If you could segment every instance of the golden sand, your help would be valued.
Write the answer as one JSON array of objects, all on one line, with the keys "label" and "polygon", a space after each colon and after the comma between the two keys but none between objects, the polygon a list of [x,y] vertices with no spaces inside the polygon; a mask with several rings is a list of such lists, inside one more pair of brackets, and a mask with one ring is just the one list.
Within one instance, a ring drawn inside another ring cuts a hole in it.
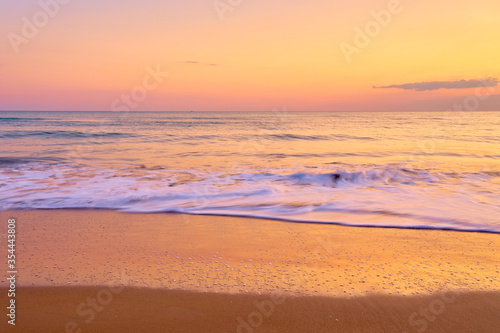
[{"label": "golden sand", "polygon": [[[484,332],[500,326],[499,270],[500,260],[500,236],[493,234],[444,231],[346,227],[331,225],[293,223],[246,218],[168,214],[129,214],[110,211],[83,210],[1,211],[0,220],[15,218],[17,222],[18,288],[18,331],[59,332],[127,332],[402,332]],[[6,223],[0,229],[5,244]],[[6,288],[7,282],[4,274],[0,286]],[[98,303],[88,304],[88,297]]]}]

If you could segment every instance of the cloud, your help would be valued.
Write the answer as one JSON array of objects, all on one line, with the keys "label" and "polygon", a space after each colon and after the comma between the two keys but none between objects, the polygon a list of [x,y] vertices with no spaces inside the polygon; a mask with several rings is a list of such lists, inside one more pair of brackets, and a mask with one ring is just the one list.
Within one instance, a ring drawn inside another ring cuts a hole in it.
[{"label": "cloud", "polygon": [[219,64],[211,63],[207,63],[196,61],[184,61],[181,63],[194,65],[211,66],[219,66]]},{"label": "cloud", "polygon": [[373,88],[378,89],[384,89],[393,88],[406,90],[425,91],[435,90],[442,89],[463,89],[481,87],[493,87],[497,86],[499,82],[496,78],[489,78],[485,80],[470,80],[448,81],[442,81],[422,82],[403,84],[398,85],[378,86],[373,86]]}]

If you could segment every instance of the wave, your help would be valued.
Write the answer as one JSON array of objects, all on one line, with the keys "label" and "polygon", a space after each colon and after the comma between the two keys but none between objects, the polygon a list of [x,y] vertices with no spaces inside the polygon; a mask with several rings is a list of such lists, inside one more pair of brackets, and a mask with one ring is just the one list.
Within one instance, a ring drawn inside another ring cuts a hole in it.
[{"label": "wave", "polygon": [[358,225],[443,228],[462,230],[485,230],[500,232],[500,202],[497,197],[500,187],[498,180],[499,171],[489,171],[478,173],[442,173],[398,167],[380,166],[359,166],[353,169],[334,167],[317,168],[315,172],[290,169],[247,170],[241,172],[186,170],[176,170],[154,167],[142,167],[109,169],[86,166],[37,157],[20,157],[16,158],[0,158],[0,209],[106,208],[135,212],[174,212],[192,214],[208,214],[239,215],[308,222],[335,223]]},{"label": "wave", "polygon": [[310,185],[333,186],[338,187],[350,185],[367,186],[374,186],[378,184],[386,184],[397,183],[407,185],[414,185],[424,183],[433,183],[441,181],[439,175],[434,175],[427,172],[419,171],[414,171],[401,168],[395,168],[383,167],[385,168],[349,172],[345,171],[341,171],[323,174],[311,174],[298,172],[287,177],[299,185]]},{"label": "wave", "polygon": [[266,138],[284,140],[299,140],[312,141],[316,141],[329,140],[328,136],[317,135],[311,136],[306,135],[288,134],[274,134],[270,135],[266,135],[262,137]]},{"label": "wave", "polygon": [[7,131],[0,134],[0,138],[12,138],[35,137],[40,137],[63,138],[95,138],[110,137],[114,138],[121,137],[136,137],[136,135],[127,133],[112,132],[92,133],[88,133],[76,131]]},{"label": "wave", "polygon": [[3,165],[12,165],[37,164],[45,164],[53,162],[58,163],[58,162],[62,162],[65,160],[61,158],[51,157],[1,157],[0,155],[0,166]]},{"label": "wave", "polygon": [[[293,140],[312,141],[327,141],[331,140],[335,141],[342,140],[377,140],[374,138],[368,137],[364,137],[345,135],[337,135],[333,134],[329,135],[309,135],[287,134],[271,134],[267,135],[258,136],[264,139],[273,139],[289,141]],[[244,138],[247,140],[250,138]]]},{"label": "wave", "polygon": [[[381,228],[410,229],[433,230],[441,230],[463,232],[472,232],[500,234],[500,228],[486,225],[479,225],[453,220],[438,219],[440,224],[430,226],[429,221],[434,221],[438,220],[424,216],[412,215],[411,219],[420,220],[420,223],[409,224],[389,223],[381,224],[361,222],[356,223],[327,220],[307,219],[284,217],[278,217],[272,214],[268,215],[249,213],[239,213],[219,211],[198,213],[192,213],[181,210],[167,210],[165,211],[158,211],[153,213],[173,213],[195,215],[226,216],[254,218],[261,218],[289,222],[304,223],[325,224],[345,226],[356,227]],[[360,212],[351,211],[353,214],[390,216],[411,217],[400,214],[380,214],[380,212],[368,212],[364,211]],[[135,213],[143,213],[140,210]],[[136,211],[127,211],[133,213]]]},{"label": "wave", "polygon": [[183,121],[175,120],[155,121],[151,124],[158,125],[169,127],[183,127],[181,128],[190,127],[202,127],[212,125],[224,125],[228,124],[226,122],[218,121],[205,121],[203,122],[197,121],[193,119],[193,121]]},{"label": "wave", "polygon": [[47,119],[41,118],[30,118],[12,117],[0,117],[0,122],[3,121],[7,122],[8,121],[42,121]]}]

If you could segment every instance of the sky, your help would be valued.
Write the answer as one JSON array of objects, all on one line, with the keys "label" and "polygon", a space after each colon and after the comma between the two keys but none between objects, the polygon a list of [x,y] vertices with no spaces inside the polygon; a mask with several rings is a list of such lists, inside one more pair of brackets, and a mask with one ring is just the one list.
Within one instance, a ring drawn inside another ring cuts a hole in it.
[{"label": "sky", "polygon": [[268,111],[285,108],[291,111],[353,111],[500,110],[500,46],[500,2],[496,0],[384,0],[189,0],[26,0],[20,1],[0,0],[0,110],[185,111]]}]

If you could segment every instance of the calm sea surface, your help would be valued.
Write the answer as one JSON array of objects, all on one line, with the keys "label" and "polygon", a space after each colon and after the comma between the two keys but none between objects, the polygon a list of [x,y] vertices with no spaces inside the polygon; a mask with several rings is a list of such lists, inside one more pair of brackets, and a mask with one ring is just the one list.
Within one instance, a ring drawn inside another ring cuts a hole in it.
[{"label": "calm sea surface", "polygon": [[135,212],[180,212],[194,214],[219,214],[264,217],[305,222],[319,222],[358,225],[443,228],[500,232],[500,112],[327,113],[278,111],[265,113],[189,112],[180,113],[60,112],[0,112],[0,209],[77,208],[107,208]]}]

